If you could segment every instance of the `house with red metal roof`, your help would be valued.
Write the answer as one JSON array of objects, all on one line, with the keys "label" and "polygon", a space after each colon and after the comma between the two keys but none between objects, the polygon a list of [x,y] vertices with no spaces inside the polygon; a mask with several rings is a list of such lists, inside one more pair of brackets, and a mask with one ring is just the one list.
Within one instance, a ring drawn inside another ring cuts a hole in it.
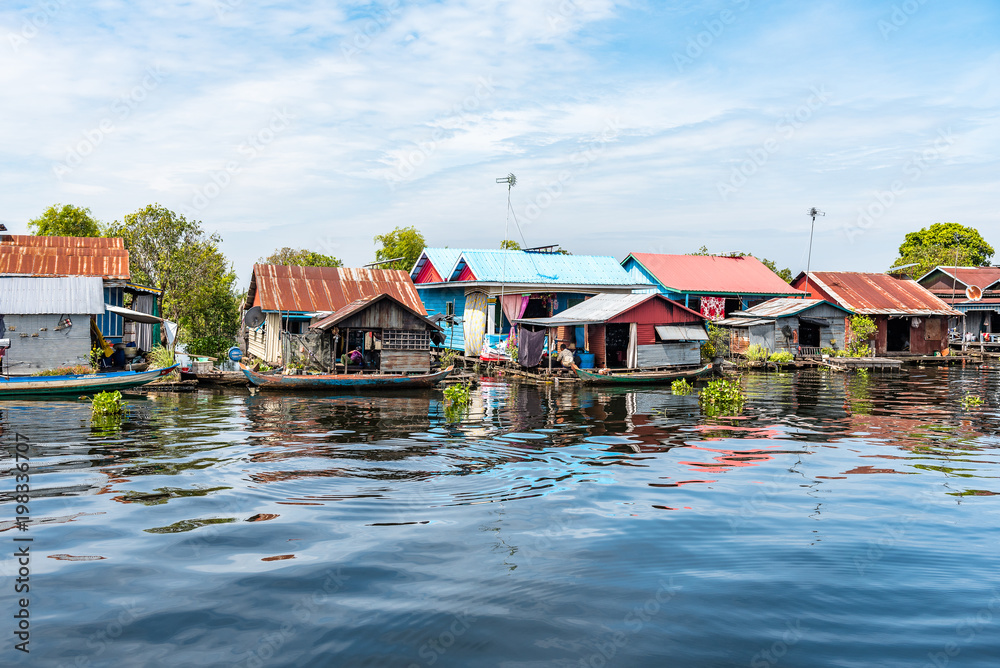
[{"label": "house with red metal roof", "polygon": [[[7,360],[13,372],[33,373],[41,370],[89,362],[91,346],[91,317],[106,342],[123,349],[126,343],[135,343],[140,350],[148,351],[159,342],[159,301],[162,291],[133,284],[130,280],[129,255],[121,238],[43,236],[0,234],[0,276],[6,296],[4,308],[7,324],[15,333]],[[32,322],[30,336],[20,336],[28,333],[28,321]],[[130,308],[124,307],[128,298]]]},{"label": "house with red metal roof", "polygon": [[[261,324],[247,329],[247,353],[272,365],[282,364],[289,356],[283,352],[283,339],[286,334],[295,336],[306,334],[312,324],[358,301],[386,294],[422,317],[427,313],[408,272],[400,270],[345,268],[255,264],[243,307],[245,311],[258,306],[264,317]],[[338,342],[339,347],[347,346],[348,350],[373,344],[372,337],[365,341],[364,331],[355,327],[352,339],[345,338]],[[343,352],[338,349],[335,353],[338,357]]]},{"label": "house with red metal roof", "polygon": [[631,253],[620,264],[638,282],[653,283],[656,291],[702,314],[711,320],[720,320],[733,311],[744,310],[766,300],[777,297],[805,297],[804,293],[792,287],[754,256],[675,255],[671,254]]},{"label": "house with red metal roof", "polygon": [[986,338],[993,342],[995,335],[1000,335],[1000,267],[969,267],[937,266],[916,281],[937,296],[943,301],[965,315],[964,324],[955,323],[960,332],[973,332],[977,341]]},{"label": "house with red metal roof", "polygon": [[810,296],[824,299],[859,314],[871,317],[877,328],[873,345],[876,355],[910,354],[917,355],[930,355],[936,352],[945,353],[949,349],[948,322],[949,317],[962,317],[960,313],[915,281],[881,273],[845,272],[802,272],[793,281],[792,286],[809,292]]}]

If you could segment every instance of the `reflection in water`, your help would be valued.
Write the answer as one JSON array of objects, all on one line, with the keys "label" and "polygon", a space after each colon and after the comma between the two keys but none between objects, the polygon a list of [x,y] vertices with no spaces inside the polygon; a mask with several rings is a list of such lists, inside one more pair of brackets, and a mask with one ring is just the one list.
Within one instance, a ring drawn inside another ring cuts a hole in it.
[{"label": "reflection in water", "polygon": [[[601,655],[602,642],[644,615],[649,618],[613,654],[620,665],[747,665],[795,619],[824,632],[806,633],[787,665],[874,665],[902,652],[910,663],[950,641],[955,620],[989,603],[979,589],[998,565],[985,543],[995,529],[1000,469],[997,370],[955,367],[863,376],[822,370],[750,375],[741,380],[749,398],[741,415],[706,419],[695,396],[673,396],[668,388],[597,388],[484,381],[473,390],[467,416],[449,421],[440,390],[369,396],[248,396],[242,393],[136,396],[120,429],[93,429],[87,401],[0,402],[0,439],[5,455],[2,503],[14,508],[13,434],[29,438],[31,464],[30,531],[46,569],[42,586],[61,593],[64,604],[40,610],[53,634],[42,653],[51,664],[96,655],[86,642],[119,613],[120,601],[137,598],[142,608],[120,643],[107,645],[100,660],[120,663],[140,647],[150,664],[307,665],[322,651],[338,665],[575,665]],[[889,655],[880,644],[851,644],[871,627],[889,625],[905,634]],[[682,587],[669,604],[642,608],[671,577]],[[988,655],[989,643],[984,636],[962,647],[969,665]],[[985,398],[983,406],[964,409],[959,402],[966,393]],[[936,617],[910,619],[932,599]],[[20,535],[9,511],[0,531]],[[865,611],[853,620],[843,610]]]}]

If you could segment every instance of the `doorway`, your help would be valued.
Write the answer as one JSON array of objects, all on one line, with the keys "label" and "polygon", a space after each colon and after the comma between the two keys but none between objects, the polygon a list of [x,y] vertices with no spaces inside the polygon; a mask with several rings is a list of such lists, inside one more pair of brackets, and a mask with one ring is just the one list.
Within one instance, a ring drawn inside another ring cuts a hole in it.
[{"label": "doorway", "polygon": [[630,335],[629,336],[630,326],[626,323],[624,324],[619,323],[615,324],[607,324],[605,328],[605,339],[606,363],[609,368],[624,368],[626,365],[627,353]]},{"label": "doorway", "polygon": [[886,348],[887,352],[905,352],[910,350],[910,336],[911,322],[910,318],[890,318],[887,322],[887,341]]},{"label": "doorway", "polygon": [[800,322],[799,329],[799,345],[805,348],[819,348],[821,345],[821,338],[820,325],[814,323]]}]

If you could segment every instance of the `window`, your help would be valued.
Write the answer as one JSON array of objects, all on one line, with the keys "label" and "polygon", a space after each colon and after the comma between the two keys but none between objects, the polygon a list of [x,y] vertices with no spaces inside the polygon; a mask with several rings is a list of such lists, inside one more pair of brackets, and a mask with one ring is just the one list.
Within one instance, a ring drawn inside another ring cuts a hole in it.
[{"label": "window", "polygon": [[430,346],[429,332],[425,330],[423,331],[407,330],[384,330],[382,338],[382,348],[385,350],[429,350]]},{"label": "window", "polygon": [[445,315],[448,316],[453,316],[455,313],[455,303],[453,300],[446,302],[446,306]]}]

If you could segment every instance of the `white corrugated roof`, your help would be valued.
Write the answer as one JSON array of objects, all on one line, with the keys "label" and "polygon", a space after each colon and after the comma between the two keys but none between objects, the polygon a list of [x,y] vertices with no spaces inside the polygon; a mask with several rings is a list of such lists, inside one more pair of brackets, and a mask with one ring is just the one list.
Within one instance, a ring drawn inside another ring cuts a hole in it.
[{"label": "white corrugated roof", "polygon": [[105,313],[103,293],[103,279],[98,276],[74,276],[72,277],[0,277],[0,315],[58,314],[60,315],[85,314],[97,315]]}]

